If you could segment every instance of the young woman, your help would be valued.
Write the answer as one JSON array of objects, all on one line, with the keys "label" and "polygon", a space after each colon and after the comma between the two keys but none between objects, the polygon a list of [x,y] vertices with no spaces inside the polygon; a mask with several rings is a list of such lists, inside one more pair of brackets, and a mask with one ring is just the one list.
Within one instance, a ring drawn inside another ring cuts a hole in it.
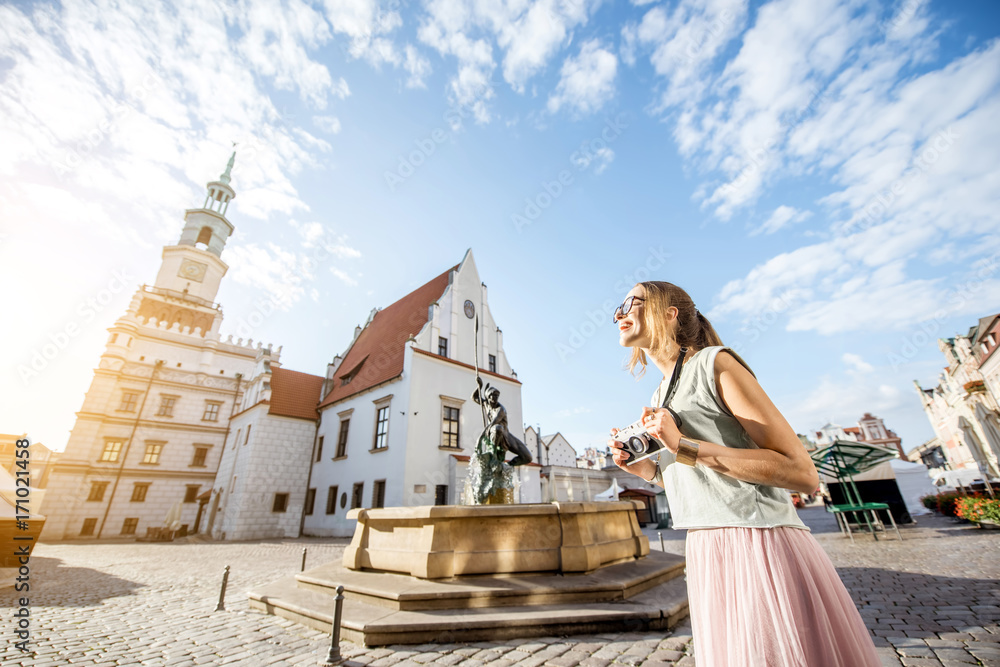
[{"label": "young woman", "polygon": [[609,440],[615,463],[625,470],[665,488],[675,528],[688,529],[686,544],[687,582],[697,667],[787,666],[876,667],[881,664],[863,620],[830,561],[796,513],[786,489],[812,494],[818,485],[818,473],[797,436],[738,354],[727,348],[684,290],[669,283],[656,281],[637,284],[614,314],[622,346],[633,348],[628,370],[641,376],[649,359],[665,376],[654,395],[651,408],[642,408],[642,425],[669,450],[627,466],[630,456],[619,441]]}]

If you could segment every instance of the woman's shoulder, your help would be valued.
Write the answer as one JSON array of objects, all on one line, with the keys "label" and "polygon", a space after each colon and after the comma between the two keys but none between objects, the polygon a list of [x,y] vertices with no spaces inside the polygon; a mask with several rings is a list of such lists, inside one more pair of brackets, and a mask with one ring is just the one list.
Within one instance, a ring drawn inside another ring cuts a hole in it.
[{"label": "woman's shoulder", "polygon": [[745,369],[752,376],[756,377],[753,371],[744,359],[734,350],[727,346],[713,346],[704,350],[710,350],[709,354],[716,374],[727,371],[732,371],[739,372],[740,369]]}]

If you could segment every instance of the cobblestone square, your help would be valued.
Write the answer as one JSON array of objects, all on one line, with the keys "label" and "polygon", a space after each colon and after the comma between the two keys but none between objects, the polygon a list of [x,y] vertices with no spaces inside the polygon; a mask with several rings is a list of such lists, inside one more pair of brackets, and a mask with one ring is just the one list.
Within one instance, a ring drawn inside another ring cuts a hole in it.
[{"label": "cobblestone square", "polygon": [[[4,641],[0,661],[5,665],[314,665],[327,655],[329,636],[249,608],[246,591],[299,570],[303,548],[307,549],[307,568],[341,557],[348,540],[302,538],[229,543],[188,540],[159,544],[130,542],[40,543],[31,558],[31,654],[23,654],[14,647],[12,615],[16,607],[16,594],[9,588],[2,591]],[[885,665],[1000,665],[1000,534],[938,516],[920,517],[918,525],[902,527],[903,542],[884,536],[877,542],[867,535],[856,536],[854,545],[837,531],[835,521],[820,508],[808,508],[800,512],[839,571],[868,626]],[[683,623],[671,633],[617,633],[442,645],[397,646],[369,649],[343,641],[342,652],[353,665],[459,665],[520,666],[694,665],[690,627]],[[684,532],[662,531],[665,551],[683,554]],[[224,566],[231,566],[224,611],[216,611]],[[658,531],[646,530],[652,549],[659,549]]]}]

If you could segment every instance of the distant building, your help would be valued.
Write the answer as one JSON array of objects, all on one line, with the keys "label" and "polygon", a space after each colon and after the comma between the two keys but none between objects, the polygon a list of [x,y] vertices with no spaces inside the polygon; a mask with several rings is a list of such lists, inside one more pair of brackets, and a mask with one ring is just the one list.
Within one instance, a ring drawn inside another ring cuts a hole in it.
[{"label": "distant building", "polygon": [[[29,446],[28,469],[30,476],[30,488],[34,490],[46,489],[52,469],[59,459],[60,453],[52,451],[42,443],[35,442]],[[27,438],[27,435],[0,434],[0,466],[16,477],[17,464],[16,449],[17,440]]]},{"label": "distant building", "polygon": [[940,375],[937,387],[924,389],[914,380],[924,409],[940,443],[940,450],[950,469],[975,469],[993,478],[1000,478],[1000,415],[997,402],[998,355],[996,351],[999,337],[1000,313],[982,318],[966,334],[938,341],[939,347],[948,364]]},{"label": "distant building", "polygon": [[[836,440],[849,440],[893,448],[897,451],[900,459],[908,460],[901,444],[901,438],[894,432],[886,428],[882,419],[874,416],[870,413],[865,413],[858,421],[858,426],[845,428],[836,424],[828,423],[815,432],[816,441],[812,448],[825,446]],[[805,436],[799,435],[800,440],[808,450],[811,444]]]},{"label": "distant building", "polygon": [[920,462],[932,469],[948,469],[949,465],[944,454],[943,443],[938,437],[935,437],[909,451],[907,456],[908,460],[915,462]]},{"label": "distant building", "polygon": [[599,450],[594,447],[589,447],[584,449],[583,454],[577,458],[577,467],[600,470],[612,463],[609,450]]},{"label": "distant building", "polygon": [[1000,403],[1000,353],[996,353],[1000,347],[1000,313],[980,319],[973,342],[973,353],[979,365],[978,369],[986,387],[990,394],[994,405]]}]

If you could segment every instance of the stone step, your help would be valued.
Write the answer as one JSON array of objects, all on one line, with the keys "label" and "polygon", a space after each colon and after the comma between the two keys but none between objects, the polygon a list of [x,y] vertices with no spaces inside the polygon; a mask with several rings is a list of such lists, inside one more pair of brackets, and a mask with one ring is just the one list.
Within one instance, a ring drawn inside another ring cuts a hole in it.
[{"label": "stone step", "polygon": [[334,596],[337,585],[344,585],[347,598],[374,605],[400,610],[461,609],[508,606],[524,606],[623,601],[682,574],[685,560],[677,555],[651,552],[647,557],[607,566],[588,574],[536,574],[500,576],[471,576],[440,580],[424,580],[401,574],[348,570],[335,561],[296,575],[297,586]]},{"label": "stone step", "polygon": [[[688,605],[685,581],[677,576],[629,598],[616,601],[450,609],[400,610],[369,604],[356,599],[344,599],[341,638],[369,646],[403,644],[468,642],[518,638],[627,631],[669,630],[688,614]],[[334,598],[327,594],[298,586],[296,577],[286,577],[250,594],[250,606],[326,632],[331,632],[334,610]]]}]

